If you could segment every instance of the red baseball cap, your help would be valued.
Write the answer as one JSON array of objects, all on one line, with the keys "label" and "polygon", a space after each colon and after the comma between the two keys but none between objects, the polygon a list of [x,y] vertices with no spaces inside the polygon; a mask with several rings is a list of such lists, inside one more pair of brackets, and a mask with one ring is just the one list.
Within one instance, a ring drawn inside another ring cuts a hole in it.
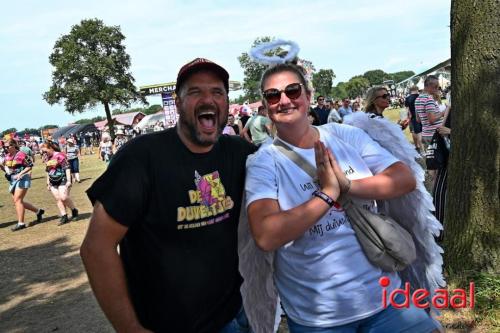
[{"label": "red baseball cap", "polygon": [[222,81],[225,87],[227,92],[229,92],[229,74],[224,68],[217,64],[207,59],[203,58],[197,58],[184,65],[180,70],[178,74],[176,84],[176,88],[175,92],[178,93],[183,84],[190,75],[201,70],[207,70],[211,71],[219,77]]}]

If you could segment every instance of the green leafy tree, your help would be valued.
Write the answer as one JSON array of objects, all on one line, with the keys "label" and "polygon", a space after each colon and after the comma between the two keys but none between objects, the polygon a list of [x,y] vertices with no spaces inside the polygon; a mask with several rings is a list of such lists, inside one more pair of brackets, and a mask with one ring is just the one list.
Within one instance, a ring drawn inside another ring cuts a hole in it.
[{"label": "green leafy tree", "polygon": [[354,98],[358,96],[362,96],[365,92],[370,86],[370,83],[365,77],[361,76],[354,76],[356,77],[352,77],[346,84],[345,87],[348,97]]},{"label": "green leafy tree", "polygon": [[2,132],[1,131],[1,135],[0,133],[1,137],[0,139],[2,139],[4,135],[12,133],[16,133],[17,131],[17,129],[15,128],[10,128],[8,129],[7,129]]},{"label": "green leafy tree", "polygon": [[348,97],[348,94],[346,88],[346,83],[344,82],[340,82],[333,88],[332,89],[331,94],[334,99],[343,99]]},{"label": "green leafy tree", "polygon": [[[244,52],[238,58],[240,65],[244,71],[243,90],[244,92],[243,99],[252,102],[259,100],[261,98],[260,91],[260,81],[261,77],[267,66],[253,61],[248,53]],[[252,45],[252,47],[264,43],[269,42],[275,39],[274,37],[264,36],[256,39]],[[275,50],[275,52],[269,52],[268,55],[276,55],[282,51],[280,50]]]},{"label": "green leafy tree", "polygon": [[40,126],[39,130],[43,130],[55,128],[59,128],[58,127],[57,125],[45,125],[41,127]]},{"label": "green leafy tree", "polygon": [[313,73],[312,83],[315,89],[315,92],[324,96],[329,96],[331,92],[332,88],[333,81],[336,77],[332,69],[320,69],[317,73]]},{"label": "green leafy tree", "polygon": [[389,79],[392,79],[396,83],[400,82],[416,74],[412,71],[399,71],[401,72],[397,72],[389,74]]},{"label": "green leafy tree", "polygon": [[92,124],[101,121],[105,120],[106,118],[102,116],[96,116],[96,117],[88,119],[80,119],[74,122],[77,124]]},{"label": "green leafy tree", "polygon": [[389,75],[382,70],[378,69],[374,70],[372,70],[368,71],[363,74],[363,77],[369,81],[370,86],[383,84],[382,83],[383,81],[388,79]]},{"label": "green leafy tree", "polygon": [[19,136],[24,136],[25,134],[34,135],[39,135],[40,133],[39,129],[35,128],[25,128],[25,129],[19,132],[18,133]]},{"label": "green leafy tree", "polygon": [[241,95],[235,98],[230,100],[230,104],[243,104],[245,101],[245,95]]},{"label": "green leafy tree", "polygon": [[[121,105],[127,107],[134,101],[146,102],[145,98],[140,95],[133,83],[134,79],[129,70],[130,64],[130,57],[126,52],[123,43],[125,37],[121,32],[119,26],[107,26],[99,19],[82,20],[80,24],[73,26],[69,34],[63,36],[56,41],[53,52],[48,59],[54,68],[52,75],[52,85],[43,97],[51,105],[64,101],[66,111],[72,114],[76,112],[82,113],[87,109],[93,108],[100,104],[104,106],[108,122],[112,123],[110,105]],[[110,134],[114,139],[114,129],[110,125]]]},{"label": "green leafy tree", "polygon": [[162,106],[158,104],[155,104],[148,107],[149,108],[144,109],[143,113],[147,115],[156,113],[162,110],[163,108]]},{"label": "green leafy tree", "polygon": [[115,116],[113,115],[123,114],[128,112],[127,109],[116,109],[112,110],[112,115]]}]

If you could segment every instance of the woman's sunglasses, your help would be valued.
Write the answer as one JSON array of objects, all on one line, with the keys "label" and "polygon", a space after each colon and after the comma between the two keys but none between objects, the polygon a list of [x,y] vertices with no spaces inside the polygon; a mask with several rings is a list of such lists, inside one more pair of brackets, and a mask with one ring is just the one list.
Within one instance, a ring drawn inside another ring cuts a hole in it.
[{"label": "woman's sunglasses", "polygon": [[388,93],[384,94],[380,96],[378,96],[374,99],[382,98],[386,99],[390,98],[391,95]]},{"label": "woman's sunglasses", "polygon": [[281,93],[285,92],[285,94],[289,99],[294,100],[300,97],[302,92],[302,88],[303,84],[299,83],[293,83],[288,85],[282,90],[274,88],[268,89],[262,92],[263,96],[269,104],[275,104],[279,102],[281,98]]}]

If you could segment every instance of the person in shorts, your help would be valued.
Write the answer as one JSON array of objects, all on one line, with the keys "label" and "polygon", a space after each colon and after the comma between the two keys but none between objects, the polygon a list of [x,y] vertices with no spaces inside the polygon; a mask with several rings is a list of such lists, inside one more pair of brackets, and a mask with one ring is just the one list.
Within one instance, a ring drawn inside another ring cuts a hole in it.
[{"label": "person in shorts", "polygon": [[31,172],[33,165],[33,161],[27,154],[20,150],[20,148],[16,140],[10,139],[5,142],[4,146],[5,154],[3,164],[3,168],[5,172],[5,176],[9,184],[9,191],[12,195],[13,201],[15,206],[18,222],[11,230],[16,231],[26,228],[26,224],[24,222],[25,214],[25,210],[28,209],[36,214],[36,221],[31,223],[30,226],[41,221],[45,211],[36,207],[30,203],[23,200],[31,186]]},{"label": "person in shorts", "polygon": [[421,122],[417,121],[417,116],[415,110],[415,100],[419,95],[419,91],[417,86],[412,86],[410,89],[410,94],[405,98],[405,102],[404,104],[408,114],[408,118],[410,119],[410,130],[415,148],[419,153],[423,153],[422,140],[422,126]]},{"label": "person in shorts", "polygon": [[47,188],[53,195],[60,213],[60,220],[58,225],[63,225],[70,222],[66,210],[67,206],[71,210],[72,218],[73,219],[77,218],[79,213],[72,200],[70,197],[70,190],[72,185],[71,180],[71,174],[69,164],[66,156],[55,142],[47,141],[41,145],[41,149],[46,156]]}]

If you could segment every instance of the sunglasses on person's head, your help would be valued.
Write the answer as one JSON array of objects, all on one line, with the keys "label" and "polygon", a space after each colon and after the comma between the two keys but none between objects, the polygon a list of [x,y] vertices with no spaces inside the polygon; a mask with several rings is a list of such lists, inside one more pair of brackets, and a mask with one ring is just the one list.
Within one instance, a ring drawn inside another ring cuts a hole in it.
[{"label": "sunglasses on person's head", "polygon": [[285,94],[289,99],[294,100],[301,96],[302,88],[303,84],[299,83],[293,83],[288,85],[282,90],[274,88],[268,89],[263,92],[263,96],[269,104],[275,104],[279,102],[281,98],[281,93],[285,92]]},{"label": "sunglasses on person's head", "polygon": [[390,98],[390,94],[387,93],[380,96],[378,96],[374,99],[382,98],[386,99]]}]

